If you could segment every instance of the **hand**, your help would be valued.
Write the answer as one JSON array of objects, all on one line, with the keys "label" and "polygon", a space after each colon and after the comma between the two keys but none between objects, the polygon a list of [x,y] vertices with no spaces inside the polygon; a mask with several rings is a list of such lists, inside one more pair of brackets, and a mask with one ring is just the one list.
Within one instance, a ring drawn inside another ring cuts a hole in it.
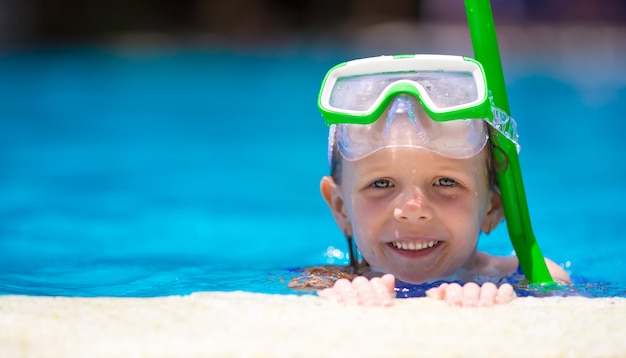
[{"label": "hand", "polygon": [[448,304],[456,306],[472,307],[483,306],[491,306],[495,304],[503,304],[508,303],[516,297],[513,287],[509,284],[503,284],[498,288],[495,284],[488,282],[483,284],[482,287],[473,282],[469,282],[461,286],[456,283],[444,283],[437,287],[426,291],[427,297],[441,300],[445,300]]},{"label": "hand", "polygon": [[381,277],[375,277],[371,279],[361,276],[357,277],[351,281],[344,279],[340,279],[336,281],[333,287],[324,289],[317,292],[320,297],[332,300],[338,302],[370,306],[391,306],[396,295],[395,290],[395,277],[389,273]]}]

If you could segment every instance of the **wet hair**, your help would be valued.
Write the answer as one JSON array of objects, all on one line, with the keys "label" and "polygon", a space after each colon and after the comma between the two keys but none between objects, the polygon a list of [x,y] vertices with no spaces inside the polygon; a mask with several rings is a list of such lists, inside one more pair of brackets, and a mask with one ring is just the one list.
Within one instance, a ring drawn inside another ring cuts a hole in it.
[{"label": "wet hair", "polygon": [[337,184],[340,184],[341,180],[342,166],[342,158],[337,147],[337,142],[335,141],[333,145],[330,163],[330,175]]},{"label": "wet hair", "polygon": [[316,266],[302,269],[299,273],[288,282],[288,287],[298,289],[312,289],[317,290],[332,287],[336,281],[343,278],[351,280],[359,275],[350,271],[352,271],[350,266],[334,266]]},{"label": "wet hair", "polygon": [[[498,178],[497,173],[500,171],[505,169],[508,164],[508,158],[503,150],[499,147],[494,144],[490,139],[487,145],[487,161],[486,166],[488,178],[489,189],[498,193],[500,193]],[[498,151],[502,154],[505,159],[501,162],[497,162],[494,157],[494,151]]]}]

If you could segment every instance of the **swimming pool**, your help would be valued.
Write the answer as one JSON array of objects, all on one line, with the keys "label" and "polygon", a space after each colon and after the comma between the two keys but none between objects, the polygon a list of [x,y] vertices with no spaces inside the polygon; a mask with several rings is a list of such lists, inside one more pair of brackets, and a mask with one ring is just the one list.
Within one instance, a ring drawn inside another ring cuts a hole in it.
[{"label": "swimming pool", "polygon": [[[0,55],[0,267],[0,294],[87,296],[156,296],[186,294],[193,292],[242,290],[269,293],[293,293],[284,282],[294,275],[290,268],[344,261],[345,244],[318,192],[319,178],[326,173],[326,129],[315,107],[318,85],[328,67],[357,55],[340,51],[322,53],[310,50],[238,52],[191,48],[129,49],[95,47],[12,51]],[[621,118],[626,109],[626,75],[622,67],[608,67],[568,72],[548,61],[505,61],[511,107],[521,129],[521,159],[534,229],[544,254],[567,268],[576,282],[595,296],[626,295],[626,275],[620,253],[626,252],[626,240],[621,224],[626,218],[626,166],[621,156],[621,133],[626,127]],[[503,224],[494,233],[481,239],[480,247],[494,253],[509,254],[512,250]]]}]

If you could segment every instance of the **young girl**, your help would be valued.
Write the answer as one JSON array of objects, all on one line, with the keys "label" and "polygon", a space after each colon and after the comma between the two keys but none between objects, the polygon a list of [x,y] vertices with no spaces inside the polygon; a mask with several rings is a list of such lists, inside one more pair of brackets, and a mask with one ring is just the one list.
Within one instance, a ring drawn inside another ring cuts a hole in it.
[{"label": "young girl", "polygon": [[[496,164],[492,158],[494,148],[489,140],[490,131],[502,130],[500,123],[489,122],[485,113],[492,110],[481,68],[475,61],[455,56],[388,56],[354,61],[332,68],[324,82],[319,100],[320,110],[331,127],[329,138],[330,175],[321,179],[321,192],[337,224],[351,244],[351,258],[359,276],[338,279],[328,288],[318,291],[319,296],[339,301],[373,305],[390,305],[394,300],[396,279],[413,284],[444,282],[425,292],[430,297],[445,300],[453,305],[474,306],[510,302],[516,295],[508,282],[497,287],[492,281],[510,276],[519,270],[518,258],[493,256],[476,250],[480,232],[488,234],[503,220],[504,214],[496,176]],[[563,283],[569,282],[569,277],[560,266],[546,259],[548,268],[554,279]],[[352,241],[356,244],[364,261],[357,267]]]}]

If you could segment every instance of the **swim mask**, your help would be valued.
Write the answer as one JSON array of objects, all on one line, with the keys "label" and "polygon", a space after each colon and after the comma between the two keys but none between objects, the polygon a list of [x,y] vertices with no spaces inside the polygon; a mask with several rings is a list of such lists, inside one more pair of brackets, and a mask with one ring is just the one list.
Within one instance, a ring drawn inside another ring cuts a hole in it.
[{"label": "swim mask", "polygon": [[423,148],[451,158],[466,158],[477,154],[484,146],[488,139],[488,130],[482,121],[486,122],[503,134],[517,145],[517,130],[514,120],[505,113],[494,106],[488,94],[486,79],[481,65],[475,60],[459,56],[435,55],[399,55],[368,58],[349,61],[335,66],[326,74],[318,98],[318,106],[326,123],[330,126],[329,149],[332,149],[335,137],[340,152],[346,160],[356,160],[383,148],[394,147],[414,147]]}]

